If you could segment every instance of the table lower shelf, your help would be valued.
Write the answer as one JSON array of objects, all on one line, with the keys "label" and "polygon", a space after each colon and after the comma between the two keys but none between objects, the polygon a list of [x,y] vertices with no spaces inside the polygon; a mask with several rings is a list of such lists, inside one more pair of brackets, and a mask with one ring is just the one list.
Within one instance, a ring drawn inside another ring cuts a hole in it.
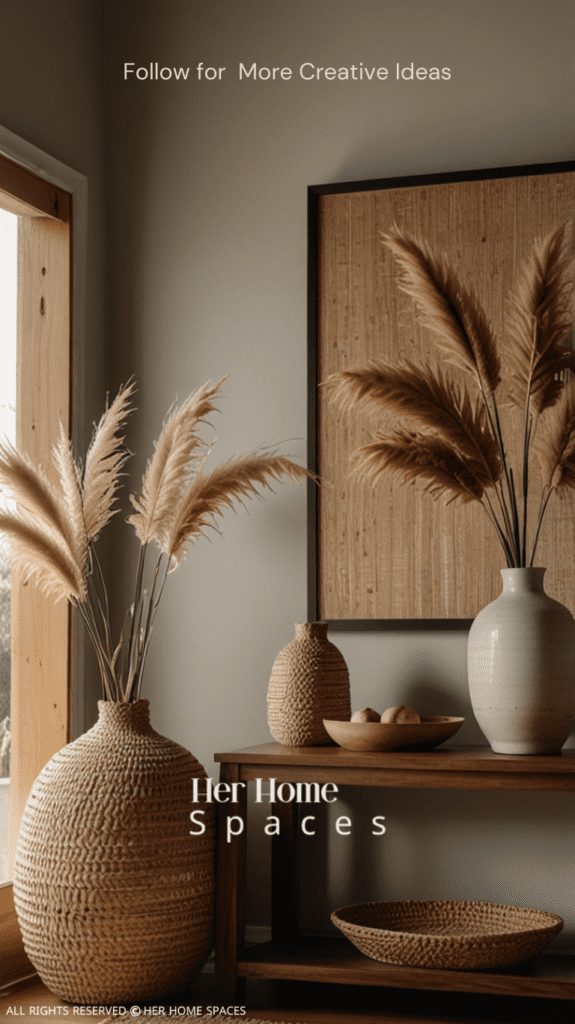
[{"label": "table lower shelf", "polygon": [[491,971],[460,971],[399,967],[374,961],[363,955],[344,939],[334,938],[301,938],[296,946],[288,948],[269,942],[246,949],[238,965],[239,976],[401,988],[484,993],[488,994],[529,996],[560,999],[575,999],[575,956],[546,953],[513,967]]}]

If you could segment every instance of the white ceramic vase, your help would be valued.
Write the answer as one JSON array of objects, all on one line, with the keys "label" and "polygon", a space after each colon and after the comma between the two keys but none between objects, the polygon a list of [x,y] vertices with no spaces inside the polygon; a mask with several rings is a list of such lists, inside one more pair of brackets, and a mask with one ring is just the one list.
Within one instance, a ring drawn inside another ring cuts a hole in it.
[{"label": "white ceramic vase", "polygon": [[478,614],[471,627],[468,644],[468,672],[471,703],[478,722],[495,752],[507,754],[541,754],[558,753],[569,735],[575,718],[575,621],[568,608],[546,595],[543,583],[545,568],[512,568],[501,570],[503,589],[501,595]]}]

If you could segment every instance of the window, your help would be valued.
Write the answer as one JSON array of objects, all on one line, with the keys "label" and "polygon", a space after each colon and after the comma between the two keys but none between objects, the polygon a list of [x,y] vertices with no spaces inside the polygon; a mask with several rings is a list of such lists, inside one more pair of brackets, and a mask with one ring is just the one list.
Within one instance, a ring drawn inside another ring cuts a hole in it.
[{"label": "window", "polygon": [[[0,435],[14,442],[16,426],[15,411],[16,404],[17,272],[17,239],[18,217],[0,208]],[[0,882],[8,880],[8,826],[10,775],[10,652],[11,640],[10,617],[11,567],[9,546],[0,539]]]},{"label": "window", "polygon": [[[0,208],[18,216],[18,257],[16,443],[50,473],[50,452],[61,425],[71,430],[73,373],[71,301],[72,261],[71,198],[76,197],[80,226],[85,222],[85,179],[0,128],[0,150],[16,155],[16,161],[0,154]],[[69,608],[44,598],[35,586],[26,587],[13,575],[11,582],[11,713],[10,801],[8,869],[11,864],[23,808],[34,779],[48,759],[70,739],[70,695],[71,629]],[[13,908],[11,884],[0,884],[0,985],[32,971],[24,954]],[[83,239],[74,229],[75,266],[82,257]],[[38,176],[28,166],[49,168]]]}]

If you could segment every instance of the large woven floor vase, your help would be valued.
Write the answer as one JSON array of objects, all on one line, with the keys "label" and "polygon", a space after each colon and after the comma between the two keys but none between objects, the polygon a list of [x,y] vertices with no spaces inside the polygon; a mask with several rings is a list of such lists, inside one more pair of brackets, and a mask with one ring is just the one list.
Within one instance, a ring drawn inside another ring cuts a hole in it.
[{"label": "large woven floor vase", "polygon": [[[148,700],[131,704],[99,701],[100,718],[93,728],[56,754],[37,777],[24,812],[14,867],[14,900],[27,954],[47,987],[64,999],[77,1004],[123,1005],[179,990],[193,979],[205,962],[213,944],[215,869],[215,830],[211,804],[192,805],[193,778],[206,778],[203,768],[187,750],[152,730],[149,720]],[[199,836],[189,816],[194,809],[204,810],[205,832]]]},{"label": "large woven floor vase", "polygon": [[502,569],[503,589],[501,595],[478,614],[471,627],[468,644],[468,669],[471,704],[477,720],[495,752],[506,754],[539,754],[558,753],[569,735],[575,718],[575,621],[568,609],[545,593],[543,581],[545,568]]},{"label": "large woven floor vase", "polygon": [[267,696],[267,710],[268,724],[273,737],[281,744],[291,746],[329,745],[333,742],[323,726],[323,718],[348,721],[351,716],[349,675],[346,663],[339,649],[327,639],[328,622],[296,623],[296,637],[279,653],[272,667]]}]

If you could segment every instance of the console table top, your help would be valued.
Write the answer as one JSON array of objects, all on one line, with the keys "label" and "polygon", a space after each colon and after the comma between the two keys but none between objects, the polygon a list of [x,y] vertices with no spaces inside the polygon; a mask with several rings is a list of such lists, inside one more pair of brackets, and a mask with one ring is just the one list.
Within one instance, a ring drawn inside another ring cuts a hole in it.
[{"label": "console table top", "polygon": [[508,755],[495,753],[487,746],[447,746],[429,751],[354,752],[337,746],[287,747],[274,741],[238,750],[214,755],[214,760],[228,766],[237,766],[238,778],[250,780],[261,776],[325,781],[331,779],[341,784],[433,788],[508,789],[575,791],[575,749],[567,749],[556,755]]},{"label": "console table top", "polygon": [[290,747],[274,742],[269,742],[225,753],[215,753],[214,758],[215,762],[263,764],[267,765],[278,764],[333,767],[359,767],[454,771],[485,771],[566,774],[575,774],[575,748],[563,750],[560,754],[548,755],[511,755],[494,753],[489,746],[443,746],[430,751],[416,750],[412,751],[364,752],[351,751],[338,746]]}]

